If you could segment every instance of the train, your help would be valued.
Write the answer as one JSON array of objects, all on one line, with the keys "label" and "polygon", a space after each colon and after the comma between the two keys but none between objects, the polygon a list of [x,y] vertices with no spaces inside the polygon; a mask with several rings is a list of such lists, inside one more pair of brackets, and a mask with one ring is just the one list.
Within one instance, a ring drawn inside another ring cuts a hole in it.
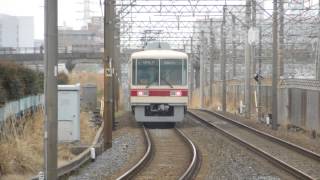
[{"label": "train", "polygon": [[129,62],[129,71],[130,105],[136,121],[144,123],[174,123],[183,121],[187,109],[188,101],[188,54],[166,48],[161,48],[159,43],[159,47],[146,49],[142,51],[132,53]]}]

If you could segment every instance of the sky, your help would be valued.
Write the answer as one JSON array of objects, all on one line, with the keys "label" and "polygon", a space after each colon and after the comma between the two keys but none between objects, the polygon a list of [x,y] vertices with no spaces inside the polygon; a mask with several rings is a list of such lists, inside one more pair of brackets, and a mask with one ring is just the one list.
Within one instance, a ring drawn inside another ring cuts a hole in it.
[{"label": "sky", "polygon": [[[0,0],[0,13],[15,16],[34,16],[34,39],[44,39],[44,0]],[[83,15],[81,11],[83,10],[83,5],[80,3],[84,0],[58,0],[58,25],[61,26],[65,24],[70,27],[72,27],[76,29],[80,29],[83,23],[82,23],[81,19]],[[101,15],[100,6],[99,0],[91,0],[91,5],[94,15]]]}]

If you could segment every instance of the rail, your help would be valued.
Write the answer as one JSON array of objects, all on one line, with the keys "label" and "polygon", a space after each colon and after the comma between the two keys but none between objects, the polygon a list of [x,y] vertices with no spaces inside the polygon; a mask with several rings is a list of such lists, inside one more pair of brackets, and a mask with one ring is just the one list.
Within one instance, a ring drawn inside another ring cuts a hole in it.
[{"label": "rail", "polygon": [[[228,132],[222,128],[221,128],[215,124],[208,121],[202,118],[196,114],[192,112],[188,111],[188,114],[195,118],[206,125],[215,129],[216,129],[224,135],[234,141],[246,147],[260,156],[264,158],[268,161],[282,169],[292,175],[299,179],[312,179],[314,178],[296,168],[290,165],[285,162],[278,159],[267,152],[251,144],[245,140],[239,138]],[[230,119],[223,116],[220,116],[220,118],[230,120]],[[232,119],[230,122],[234,122]],[[307,154],[310,151],[306,151]],[[212,113],[214,112],[208,111]]]},{"label": "rail", "polygon": [[[118,180],[131,179],[144,167],[151,157],[153,153],[154,149],[148,132],[144,126],[144,130],[147,144],[147,150],[143,157],[131,168],[122,175],[121,176],[116,179]],[[200,159],[198,151],[194,143],[180,130],[176,128],[175,129],[178,133],[191,148],[192,150],[192,158],[191,162],[185,172],[180,176],[179,180],[181,180],[192,179],[195,175],[197,170],[200,163]]]},{"label": "rail", "polygon": [[248,126],[244,124],[227,117],[221,114],[207,110],[203,109],[202,111],[204,111],[228,121],[238,126],[249,130],[260,136],[268,139],[274,142],[285,146],[289,148],[293,149],[298,152],[303,153],[307,156],[316,160],[320,162],[320,155],[314,152],[302,147],[297,145],[281,139],[266,133],[253,128]]},{"label": "rail", "polygon": [[116,179],[119,180],[130,179],[136,175],[139,171],[139,170],[143,168],[147,162],[151,159],[152,155],[152,153],[154,150],[149,133],[148,132],[144,126],[143,127],[145,137],[145,141],[147,145],[147,149],[143,157],[131,168],[122,175]]},{"label": "rail", "polygon": [[197,168],[200,164],[200,156],[198,151],[194,143],[180,130],[176,128],[176,129],[189,145],[191,147],[193,156],[192,159],[192,160],[188,168],[187,169],[179,179],[180,180],[194,179],[196,174]]}]

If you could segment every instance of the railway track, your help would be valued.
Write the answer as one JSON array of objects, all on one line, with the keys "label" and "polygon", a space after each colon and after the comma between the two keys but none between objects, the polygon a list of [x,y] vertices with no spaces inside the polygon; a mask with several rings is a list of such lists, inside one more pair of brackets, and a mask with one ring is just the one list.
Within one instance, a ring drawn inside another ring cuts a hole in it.
[{"label": "railway track", "polygon": [[147,129],[143,126],[146,139],[146,152],[142,158],[131,168],[122,175],[116,179],[118,180],[127,179],[152,179],[161,177],[165,179],[193,179],[199,166],[199,154],[196,147],[193,143],[183,132],[176,128],[172,129]]},{"label": "railway track", "polygon": [[202,110],[192,110],[187,113],[190,115],[196,120],[200,121],[208,126],[216,129],[224,135],[242,145],[261,156],[276,166],[284,170],[290,174],[298,179],[320,179],[320,156],[317,154],[308,150],[291,143],[272,136],[263,132],[254,129],[243,124],[228,118],[224,116],[210,111]]}]

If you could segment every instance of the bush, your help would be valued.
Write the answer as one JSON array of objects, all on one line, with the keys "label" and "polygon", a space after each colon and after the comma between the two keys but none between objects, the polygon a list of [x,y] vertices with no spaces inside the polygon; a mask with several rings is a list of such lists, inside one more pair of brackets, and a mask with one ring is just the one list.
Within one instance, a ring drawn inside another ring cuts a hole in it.
[{"label": "bush", "polygon": [[7,101],[18,99],[24,96],[33,95],[38,94],[43,92],[43,73],[40,73],[19,65],[13,63],[5,62],[1,62],[0,65],[0,104]]},{"label": "bush", "polygon": [[0,80],[0,107],[2,107],[5,103],[7,99],[7,94],[5,90],[2,86],[2,80]]},{"label": "bush", "polygon": [[59,73],[58,76],[58,84],[62,85],[69,84],[69,80],[68,75],[62,72],[63,73]]}]

